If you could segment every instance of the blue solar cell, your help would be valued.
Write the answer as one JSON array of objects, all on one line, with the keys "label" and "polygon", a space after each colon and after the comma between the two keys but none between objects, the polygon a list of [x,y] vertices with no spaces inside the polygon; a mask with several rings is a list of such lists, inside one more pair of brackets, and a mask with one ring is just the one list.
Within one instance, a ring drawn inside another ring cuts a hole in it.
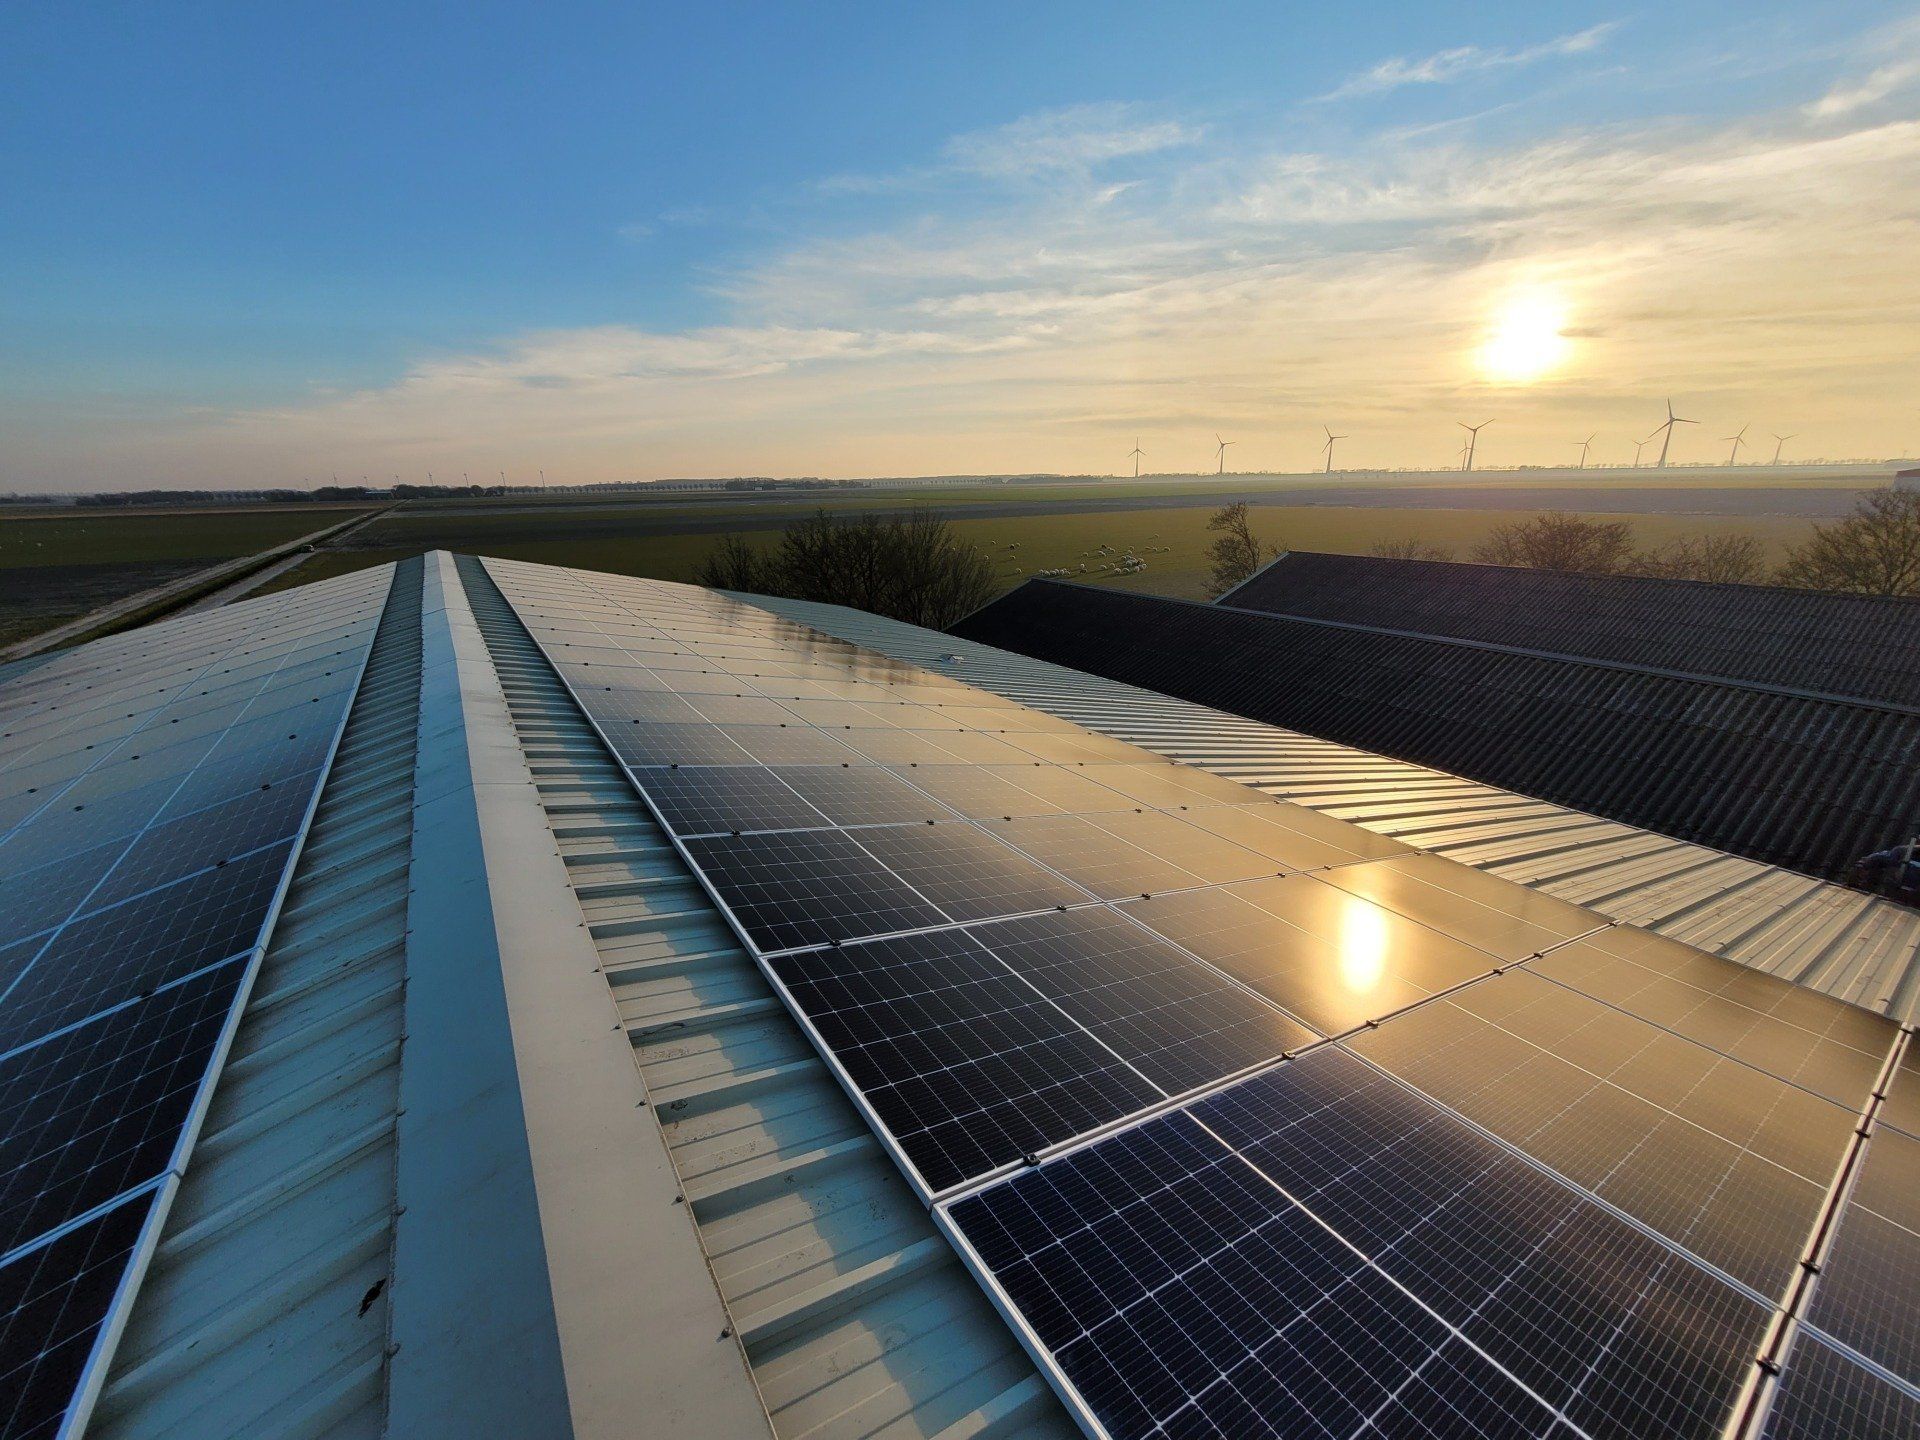
[{"label": "blue solar cell", "polygon": [[39,1440],[59,1433],[149,1213],[151,1197],[140,1194],[39,1247],[0,1266],[0,1433],[12,1440]]}]

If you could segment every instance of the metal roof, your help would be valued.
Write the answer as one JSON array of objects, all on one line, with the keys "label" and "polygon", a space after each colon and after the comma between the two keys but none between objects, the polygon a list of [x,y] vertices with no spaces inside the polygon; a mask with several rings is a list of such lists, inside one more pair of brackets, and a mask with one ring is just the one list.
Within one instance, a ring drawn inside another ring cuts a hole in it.
[{"label": "metal roof", "polygon": [[1920,1017],[1920,912],[1846,887],[1450,774],[957,636],[930,631],[840,607],[768,597],[739,597],[829,633],[928,666],[1024,703],[1591,908],[1909,1022]]},{"label": "metal roof", "polygon": [[1776,587],[1295,551],[1283,554],[1220,599],[1234,608],[1492,644],[1913,708],[1920,704],[1920,599],[1836,594]]},{"label": "metal roof", "polygon": [[[684,1433],[802,1436],[1054,1436],[1074,1430],[1057,1399],[608,754],[567,690],[479,567],[438,554],[403,566],[235,1042],[92,1416],[97,1434],[159,1436],[474,1433],[480,1415],[542,1417],[527,1433],[619,1434],[654,1423]],[[1912,1019],[1920,916],[1818,881],[952,636],[829,606],[742,596],[806,624],[1717,952]]]},{"label": "metal roof", "polygon": [[384,1432],[389,1258],[393,1224],[395,1143],[420,646],[418,561],[404,561],[293,881],[195,1149],[104,1386],[88,1433],[111,1437],[379,1436]]},{"label": "metal roof", "polygon": [[674,1165],[684,1206],[774,1430],[778,1436],[1065,1436],[1074,1427],[822,1062],[633,790],[530,637],[479,566],[462,560],[463,575],[614,1003]]},{"label": "metal roof", "polygon": [[1842,876],[1857,857],[1905,839],[1920,811],[1920,710],[1686,677],[1663,671],[1431,637],[1034,580],[963,621],[958,633],[1374,751],[1436,767],[1687,840],[1823,876]]}]

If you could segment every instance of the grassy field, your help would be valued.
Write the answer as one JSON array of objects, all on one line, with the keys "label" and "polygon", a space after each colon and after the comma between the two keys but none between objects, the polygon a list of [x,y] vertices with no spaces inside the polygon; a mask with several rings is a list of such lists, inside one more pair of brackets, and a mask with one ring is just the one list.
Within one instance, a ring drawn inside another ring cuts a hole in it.
[{"label": "grassy field", "polygon": [[[1282,547],[1362,553],[1380,542],[1416,537],[1465,555],[1494,524],[1551,503],[1578,510],[1598,505],[1633,523],[1641,546],[1652,547],[1686,533],[1741,531],[1759,536],[1776,559],[1808,533],[1812,492],[1879,483],[1884,472],[1786,467],[1764,470],[1436,472],[1318,477],[1238,475],[1007,485],[958,478],[951,486],[805,494],[529,495],[404,505],[273,581],[275,590],[435,548],[684,580],[728,531],[771,545],[781,525],[824,504],[851,511],[929,506],[949,515],[963,537],[991,553],[1007,589],[1043,568],[1060,568],[1090,582],[1195,599],[1206,594],[1206,521],[1212,505],[1237,494],[1253,502],[1261,539]],[[280,544],[340,519],[358,506],[299,505],[9,512],[0,527],[0,644],[206,566]],[[1112,563],[1128,551],[1147,560],[1144,572],[1118,577]],[[1775,487],[1797,487],[1789,501],[1764,498]]]},{"label": "grassy field", "polygon": [[7,515],[0,522],[0,644],[18,639],[103,605],[215,563],[270,548],[335,523],[364,506],[297,505],[293,506],[126,512],[93,510]]},{"label": "grassy field", "polygon": [[[1089,582],[1186,598],[1205,598],[1207,575],[1205,509],[1149,510],[954,520],[956,532],[994,557],[1002,587],[1010,589],[1043,568],[1065,568]],[[391,517],[373,523],[354,538],[367,547],[323,552],[278,579],[271,588],[285,588],[436,547],[617,573],[688,580],[703,557],[724,538],[718,534],[647,535],[627,532],[639,528],[626,516],[620,522],[583,520],[566,538],[550,534],[553,516],[449,517],[446,526],[431,525],[429,516]],[[1378,542],[1414,538],[1450,548],[1460,557],[1511,513],[1498,511],[1321,507],[1255,507],[1255,531],[1264,542],[1290,548],[1362,554]],[[1759,536],[1775,560],[1810,531],[1810,522],[1790,517],[1608,516],[1632,521],[1639,545],[1651,548],[1685,534],[1739,532]],[[1103,544],[1112,552],[1132,551],[1148,561],[1145,572],[1123,577],[1110,573],[1115,554],[1098,553]],[[757,525],[738,527],[750,540],[771,545],[779,534],[770,517],[754,515]]]}]

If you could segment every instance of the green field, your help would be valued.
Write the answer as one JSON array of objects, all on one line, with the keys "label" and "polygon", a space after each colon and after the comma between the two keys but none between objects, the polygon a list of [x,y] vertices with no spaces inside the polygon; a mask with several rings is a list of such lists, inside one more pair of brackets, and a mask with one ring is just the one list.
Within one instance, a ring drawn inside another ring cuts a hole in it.
[{"label": "green field", "polygon": [[[993,555],[1001,584],[1008,589],[1042,569],[1063,569],[1086,582],[1189,598],[1207,594],[1206,520],[1214,503],[1237,494],[1250,499],[1262,541],[1287,548],[1363,553],[1382,541],[1419,538],[1463,557],[1492,526],[1546,504],[1603,506],[1634,525],[1639,545],[1649,549],[1686,533],[1738,531],[1757,535],[1776,559],[1808,533],[1811,520],[1769,513],[1783,504],[1766,496],[1772,487],[1799,487],[1803,514],[1811,492],[1873,484],[1882,477],[1861,469],[1783,467],[1776,473],[1735,470],[1345,474],[1323,477],[1237,475],[998,485],[959,477],[952,485],[813,493],[539,495],[407,503],[386,513],[268,584],[278,590],[434,548],[673,579],[687,579],[726,532],[771,545],[786,522],[826,505],[837,511],[897,510],[925,506],[949,515],[960,535]],[[0,526],[0,644],[218,562],[268,549],[339,520],[359,506],[304,505],[12,512]],[[1117,576],[1113,562],[1129,551],[1147,561],[1141,573]],[[1696,504],[1683,490],[1722,515],[1676,514]]]},{"label": "green field", "polygon": [[333,524],[362,506],[301,505],[297,506],[150,511],[90,510],[7,515],[0,522],[0,644],[17,640],[104,605],[216,563],[268,549]]},{"label": "green field", "polygon": [[[548,534],[554,515],[449,516],[438,526],[431,515],[387,516],[358,532],[353,541],[366,547],[322,552],[277,580],[272,588],[283,588],[395,559],[423,548],[441,548],[625,574],[686,581],[722,536],[718,534],[643,535],[632,513],[594,511],[565,538]],[[1205,598],[1208,576],[1206,509],[1162,509],[953,520],[957,534],[992,554],[1003,587],[1010,589],[1043,568],[1063,568],[1090,582],[1185,598]],[[1450,548],[1460,558],[1494,526],[1514,516],[1503,511],[1274,506],[1254,508],[1255,531],[1263,541],[1280,547],[1363,554],[1378,542],[1414,538]],[[1741,532],[1759,536],[1775,560],[1809,532],[1811,521],[1778,517],[1735,518],[1707,516],[1629,515],[1604,517],[1632,522],[1639,545],[1650,548],[1687,534]],[[778,538],[777,522],[757,513],[738,528],[751,541],[772,545]],[[1147,560],[1146,571],[1125,577],[1110,573],[1116,554],[1129,551]]]}]

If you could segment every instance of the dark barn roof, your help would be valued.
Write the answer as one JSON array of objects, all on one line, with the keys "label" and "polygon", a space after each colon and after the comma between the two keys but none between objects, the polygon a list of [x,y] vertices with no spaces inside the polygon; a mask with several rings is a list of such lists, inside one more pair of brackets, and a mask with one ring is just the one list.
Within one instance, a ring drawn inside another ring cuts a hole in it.
[{"label": "dark barn roof", "polygon": [[1709,846],[1822,876],[1839,876],[1859,854],[1899,840],[1920,813],[1920,712],[1898,706],[1850,702],[1527,652],[1035,580],[961,622],[955,634],[1358,747],[1405,759]]},{"label": "dark barn roof", "polygon": [[1357,624],[1683,672],[1688,674],[1920,707],[1920,600],[1844,595],[1763,586],[1571,573],[1487,565],[1289,552],[1224,598],[1233,608]]}]

